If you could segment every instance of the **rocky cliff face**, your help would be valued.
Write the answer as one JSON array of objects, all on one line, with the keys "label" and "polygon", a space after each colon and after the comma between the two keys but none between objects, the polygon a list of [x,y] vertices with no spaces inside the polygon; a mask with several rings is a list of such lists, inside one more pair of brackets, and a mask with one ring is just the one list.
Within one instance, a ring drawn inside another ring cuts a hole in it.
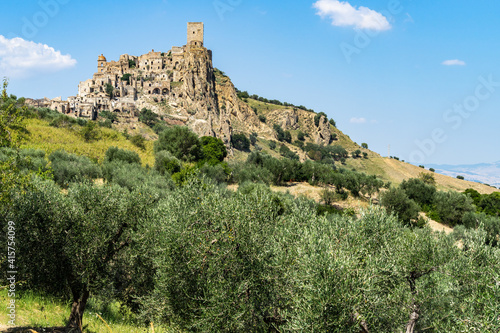
[{"label": "rocky cliff face", "polygon": [[237,92],[230,79],[221,72],[213,68],[210,52],[204,48],[197,48],[185,53],[183,58],[175,67],[175,78],[180,81],[173,86],[167,103],[163,102],[158,102],[149,96],[140,96],[138,102],[139,109],[143,107],[150,108],[155,112],[167,118],[167,122],[174,124],[185,124],[200,136],[215,136],[221,139],[229,148],[233,131],[248,133],[256,132],[269,134],[273,131],[265,124],[260,122],[255,112],[237,96]]}]

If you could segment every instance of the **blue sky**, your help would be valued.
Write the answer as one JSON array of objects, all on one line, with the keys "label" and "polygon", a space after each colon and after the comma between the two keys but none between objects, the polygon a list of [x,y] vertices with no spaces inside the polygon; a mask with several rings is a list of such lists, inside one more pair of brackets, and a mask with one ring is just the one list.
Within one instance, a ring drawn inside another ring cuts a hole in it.
[{"label": "blue sky", "polygon": [[350,0],[345,2],[334,0],[285,1],[238,0],[130,1],[56,0],[22,1],[3,1],[0,16],[0,77],[9,76],[9,91],[19,96],[38,98],[76,95],[78,83],[91,77],[96,68],[98,55],[102,53],[110,60],[117,60],[122,53],[141,55],[151,50],[166,51],[173,46],[183,46],[186,41],[186,21],[201,21],[205,22],[205,46],[213,51],[214,65],[228,74],[239,89],[271,99],[278,99],[324,112],[336,121],[339,128],[358,143],[366,142],[372,150],[386,156],[390,144],[390,154],[417,164],[461,164],[499,161],[500,155],[498,147],[500,116],[500,26],[498,22],[500,2],[449,0],[419,2],[412,0]]}]

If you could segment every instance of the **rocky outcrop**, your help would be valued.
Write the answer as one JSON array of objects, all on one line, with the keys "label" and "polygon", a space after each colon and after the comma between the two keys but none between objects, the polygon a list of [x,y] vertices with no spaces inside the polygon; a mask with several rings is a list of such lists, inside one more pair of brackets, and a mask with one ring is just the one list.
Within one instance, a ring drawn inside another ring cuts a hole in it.
[{"label": "rocky outcrop", "polygon": [[321,116],[318,126],[316,129],[314,139],[316,144],[324,145],[328,145],[330,143],[332,134],[331,132],[330,125],[327,119],[323,116]]}]

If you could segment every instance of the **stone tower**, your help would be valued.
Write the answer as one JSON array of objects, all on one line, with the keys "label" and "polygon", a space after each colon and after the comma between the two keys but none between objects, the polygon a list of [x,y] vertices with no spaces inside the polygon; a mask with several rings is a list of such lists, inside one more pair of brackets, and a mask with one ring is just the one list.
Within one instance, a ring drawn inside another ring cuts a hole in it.
[{"label": "stone tower", "polygon": [[105,63],[107,62],[107,60],[103,55],[102,53],[98,58],[98,73],[99,73],[103,72]]},{"label": "stone tower", "polygon": [[187,44],[188,46],[193,44],[196,46],[203,46],[204,38],[204,26],[203,22],[188,22],[187,37]]}]

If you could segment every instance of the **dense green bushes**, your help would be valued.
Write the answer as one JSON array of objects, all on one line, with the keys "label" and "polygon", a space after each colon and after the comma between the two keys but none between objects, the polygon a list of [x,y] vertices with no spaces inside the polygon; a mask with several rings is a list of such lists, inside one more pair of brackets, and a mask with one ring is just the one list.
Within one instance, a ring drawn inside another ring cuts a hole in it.
[{"label": "dense green bushes", "polygon": [[7,162],[9,159],[18,157],[18,167],[22,170],[46,172],[48,169],[48,162],[45,158],[46,154],[43,150],[33,149],[23,149],[17,150],[10,148],[2,147],[0,150],[0,162]]},{"label": "dense green bushes", "polygon": [[248,151],[250,147],[250,141],[246,136],[245,134],[241,133],[236,133],[231,136],[231,142],[234,148],[238,150],[244,151]]},{"label": "dense green bushes", "polygon": [[167,190],[173,187],[174,185],[170,175],[162,176],[157,170],[148,170],[144,168],[139,164],[133,163],[132,164],[118,160],[114,160],[116,161],[103,163],[102,168],[103,178],[109,183],[116,184],[131,191],[132,191],[142,186],[147,186],[159,190]]},{"label": "dense green bushes", "polygon": [[472,204],[472,200],[467,196],[460,193],[451,191],[447,192],[438,191],[434,198],[435,210],[439,217],[442,222],[451,226],[454,226],[458,224],[463,224],[462,219],[464,215],[468,212],[472,212],[475,210]]},{"label": "dense green bushes", "polygon": [[114,123],[117,119],[118,117],[116,113],[111,112],[108,110],[104,110],[99,113],[99,116],[103,117],[104,119],[108,120],[112,123]]},{"label": "dense green bushes", "polygon": [[[496,219],[500,211],[500,195],[496,192],[489,195],[481,195],[477,191],[470,189],[462,193],[451,191],[445,192],[436,190],[434,179],[431,174],[420,174],[426,177],[416,178],[403,181],[398,189],[392,189],[383,195],[381,203],[391,212],[396,212],[405,224],[409,220],[416,221],[415,209],[420,209],[427,213],[430,218],[451,226],[464,225],[468,228],[474,228],[479,226],[479,221],[483,221],[491,227],[487,230],[495,230],[500,229],[500,219]],[[493,218],[494,219],[486,218],[486,214]],[[485,214],[474,214],[476,212]],[[417,203],[420,207],[416,208]],[[494,225],[498,222],[498,226]],[[496,237],[495,233],[492,237]]]},{"label": "dense green bushes", "polygon": [[69,319],[69,326],[75,329],[82,326],[81,321],[88,297],[110,289],[122,266],[120,262],[128,256],[120,257],[121,252],[129,246],[131,241],[138,238],[133,236],[136,229],[145,222],[153,203],[159,199],[153,191],[144,189],[133,194],[118,186],[96,186],[84,183],[71,185],[67,194],[63,194],[60,189],[51,182],[35,180],[32,191],[17,196],[10,219],[16,222],[16,236],[25,241],[16,243],[16,249],[19,254],[18,267],[27,286],[38,291],[63,296],[73,303],[73,309],[81,308],[80,313],[73,311]]},{"label": "dense green bushes", "polygon": [[121,149],[117,147],[111,147],[106,151],[105,156],[105,161],[103,162],[108,163],[116,161],[121,161],[132,164],[136,164],[140,165],[141,164],[141,160],[138,154],[135,152],[123,149]]},{"label": "dense green bushes", "polygon": [[[269,181],[273,184],[278,185],[282,185],[286,182],[291,181],[305,181],[313,185],[323,184],[324,185],[334,185],[338,193],[344,194],[344,188],[350,191],[352,195],[357,196],[362,194],[370,196],[378,192],[385,183],[373,176],[369,176],[365,174],[344,169],[336,170],[332,164],[309,161],[301,163],[296,159],[277,159],[264,153],[256,152],[252,152],[248,157],[246,163],[235,163],[231,165],[233,172],[233,181],[238,182],[248,180],[262,181],[268,183]],[[257,175],[264,172],[262,178]]]},{"label": "dense green bushes", "polygon": [[417,178],[410,178],[412,179],[405,180],[401,183],[400,187],[404,190],[408,197],[413,200],[420,205],[425,206],[430,206],[434,202],[434,198],[436,191],[436,187],[426,183],[422,180]]},{"label": "dense green bushes", "polygon": [[73,118],[63,114],[61,114],[56,111],[57,115],[52,114],[49,112],[44,112],[42,111],[43,116],[40,117],[45,117],[51,119],[52,119],[49,124],[49,126],[60,128],[66,127],[70,127],[73,125],[85,126],[88,122],[88,121],[81,118]]},{"label": "dense green bushes", "polygon": [[[272,192],[267,186],[243,183],[236,194],[210,182],[187,177],[180,186],[161,189],[137,176],[143,169],[138,164],[115,160],[104,164],[129,171],[122,179],[138,178],[135,186],[97,186],[86,184],[70,185],[67,195],[48,182],[35,182],[36,190],[18,194],[11,218],[24,221],[18,232],[24,241],[20,246],[21,272],[27,286],[66,297],[68,288],[75,288],[77,294],[90,290],[93,296],[105,295],[122,300],[135,312],[141,322],[173,322],[187,331],[215,332],[304,331],[358,332],[361,324],[375,332],[389,332],[403,330],[413,312],[417,310],[416,331],[432,326],[437,332],[497,331],[500,327],[496,317],[500,311],[500,300],[495,281],[500,280],[500,253],[484,231],[462,231],[463,250],[456,247],[453,237],[433,234],[429,229],[410,229],[378,209],[373,208],[353,217],[336,215],[318,216],[315,202]],[[246,164],[260,171],[286,168],[294,172],[298,168],[303,175],[321,177],[327,166],[313,162],[301,164],[294,161],[273,159],[263,154],[253,153]],[[352,171],[341,173],[330,168],[332,178],[324,181],[344,183],[343,179],[357,175]]]},{"label": "dense green bushes", "polygon": [[289,159],[295,160],[299,160],[299,156],[294,152],[289,149],[286,145],[282,144],[279,151],[281,156],[282,156]]},{"label": "dense green bushes", "polygon": [[143,123],[152,128],[159,123],[159,120],[158,115],[149,109],[144,108],[140,111],[139,116],[139,121]]},{"label": "dense green bushes", "polygon": [[167,173],[171,175],[180,171],[182,166],[181,162],[174,156],[170,152],[165,150],[166,151],[160,151],[155,154],[155,166],[154,164],[155,169],[163,175]]},{"label": "dense green bushes", "polygon": [[284,131],[280,125],[274,123],[273,128],[276,133],[276,134],[278,141],[284,141],[290,143],[292,139],[291,134],[289,131]]},{"label": "dense green bushes", "polygon": [[209,136],[205,136],[200,138],[201,149],[202,151],[203,161],[208,163],[212,165],[222,162],[227,155],[227,151],[225,146],[221,139]]},{"label": "dense green bushes", "polygon": [[418,218],[420,208],[417,203],[409,198],[404,189],[400,188],[392,188],[385,192],[382,196],[381,200],[381,204],[386,208],[389,213],[394,213],[403,224],[410,226],[415,223]]},{"label": "dense green bushes", "polygon": [[158,139],[154,145],[154,149],[155,153],[164,150],[170,151],[176,158],[187,162],[198,161],[202,156],[201,145],[197,135],[191,131],[188,127],[175,126],[166,129],[160,133]]},{"label": "dense green bushes", "polygon": [[102,177],[100,166],[93,162],[87,157],[70,154],[62,150],[58,150],[49,155],[49,159],[51,163],[51,167],[54,177],[55,182],[59,185],[66,188],[71,182],[78,182],[87,179],[94,179]]}]

